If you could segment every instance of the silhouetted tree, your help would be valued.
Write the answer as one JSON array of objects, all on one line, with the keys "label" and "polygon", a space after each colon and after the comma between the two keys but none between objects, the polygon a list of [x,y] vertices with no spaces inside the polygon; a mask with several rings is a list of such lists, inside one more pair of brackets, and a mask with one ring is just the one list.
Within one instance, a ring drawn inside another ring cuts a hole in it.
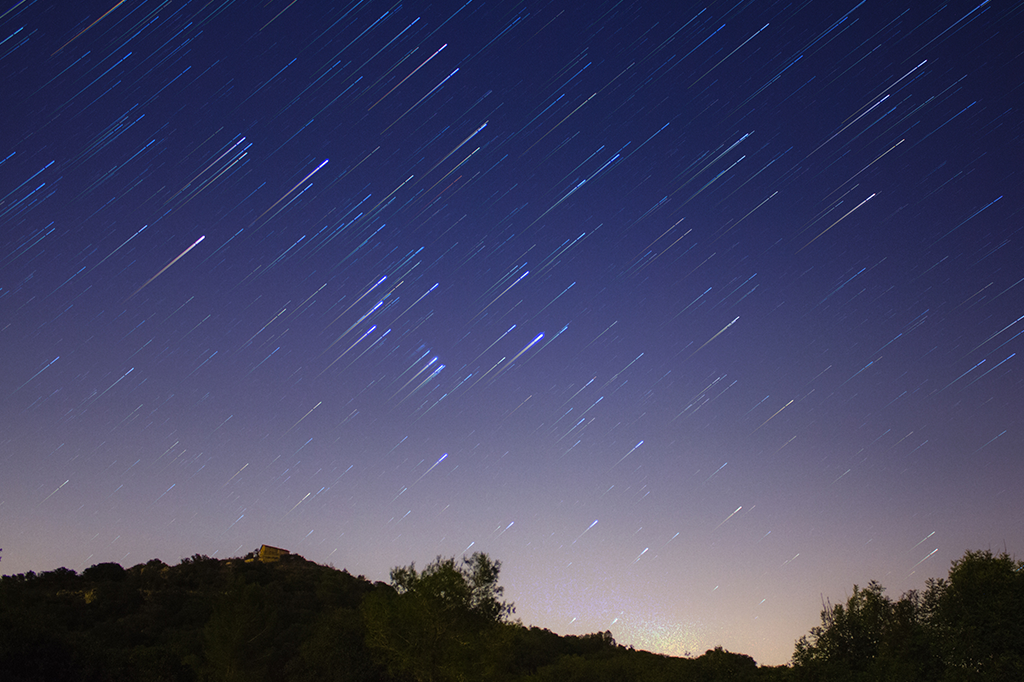
[{"label": "silhouetted tree", "polygon": [[798,640],[793,658],[795,678],[803,680],[909,682],[942,680],[946,682],[1021,682],[1024,674],[1024,564],[1003,554],[970,551],[953,563],[948,578],[928,581],[925,592],[910,591],[894,602],[883,594],[884,590],[876,581],[863,590],[854,585],[853,595],[842,605],[826,604],[821,613],[822,624]]},{"label": "silhouetted tree", "polygon": [[498,583],[500,563],[479,552],[461,560],[438,557],[421,572],[412,565],[391,569],[391,588],[383,586],[364,600],[362,608],[367,630],[367,644],[393,677],[424,682],[472,679],[484,679],[507,664],[500,657],[509,649],[501,643],[508,633],[502,629],[513,611],[513,606],[501,600],[503,589]]},{"label": "silhouetted tree", "polygon": [[869,679],[872,666],[882,640],[885,624],[892,606],[891,602],[884,594],[884,588],[873,580],[864,590],[854,585],[852,594],[845,604],[832,605],[829,601],[824,604],[821,614],[822,625],[814,627],[809,634],[798,639],[793,659],[795,664],[811,675],[812,679],[853,680]]},{"label": "silhouetted tree", "polygon": [[740,682],[746,680],[755,680],[758,671],[756,662],[753,658],[747,655],[729,652],[718,646],[713,649],[709,649],[703,655],[696,659],[704,673],[703,679],[715,682],[719,681]]},{"label": "silhouetted tree", "polygon": [[941,652],[946,664],[946,680],[957,682],[970,680],[999,682],[1024,680],[1024,562],[1013,560],[1006,552],[994,556],[991,551],[969,551],[961,558],[954,561],[947,579],[931,581],[928,588],[928,601],[931,608],[931,624],[941,643]]}]

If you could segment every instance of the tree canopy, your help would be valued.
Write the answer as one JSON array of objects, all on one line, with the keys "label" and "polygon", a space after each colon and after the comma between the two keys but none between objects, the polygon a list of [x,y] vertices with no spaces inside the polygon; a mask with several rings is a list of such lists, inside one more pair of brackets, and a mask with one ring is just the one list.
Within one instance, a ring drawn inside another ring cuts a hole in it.
[{"label": "tree canopy", "polygon": [[619,645],[609,631],[567,637],[516,621],[500,583],[501,563],[480,552],[461,559],[438,557],[420,570],[413,564],[392,569],[389,583],[377,583],[291,555],[266,564],[253,553],[245,558],[219,560],[197,554],[172,567],[156,559],[127,569],[105,562],[78,573],[67,568],[0,578],[0,680],[111,682],[146,680],[192,682],[239,680],[385,682],[602,682],[763,682],[793,680],[813,682],[1021,682],[1024,674],[1024,564],[1004,554],[972,550],[953,563],[947,578],[928,581],[924,589],[891,598],[879,582],[856,587],[843,603],[823,603],[821,622],[797,642],[791,666],[759,667],[751,657],[716,647],[693,659],[664,656]]},{"label": "tree canopy", "polygon": [[501,564],[479,551],[460,560],[438,557],[419,572],[413,564],[391,570],[391,591],[378,591],[363,603],[363,612],[367,629],[367,643],[382,665],[395,677],[426,682],[442,680],[484,679],[480,676],[502,667],[501,653],[504,631],[500,626],[506,623],[514,609],[512,605],[502,601],[503,588],[498,583]]},{"label": "tree canopy", "polygon": [[911,591],[892,601],[879,583],[872,581],[863,589],[855,585],[846,603],[833,605],[826,602],[821,613],[821,624],[797,641],[792,661],[798,679],[840,681],[941,681],[1018,682],[1024,679],[1024,562],[1013,560],[1008,554],[985,551],[969,551],[953,563],[947,578],[928,581],[924,592]]}]

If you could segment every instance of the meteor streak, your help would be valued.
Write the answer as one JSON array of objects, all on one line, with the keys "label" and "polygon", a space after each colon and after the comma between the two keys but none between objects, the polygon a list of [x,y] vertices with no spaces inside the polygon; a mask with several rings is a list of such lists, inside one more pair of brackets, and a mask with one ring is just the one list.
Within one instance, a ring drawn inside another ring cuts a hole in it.
[{"label": "meteor streak", "polygon": [[329,159],[324,159],[316,168],[296,184],[272,205],[262,213],[248,225],[251,227],[293,192],[301,185],[329,162]]},{"label": "meteor streak", "polygon": [[429,97],[440,88],[452,77],[460,70],[457,68],[452,72],[425,95],[388,126],[380,133],[383,134],[386,132],[396,124],[410,112]]},{"label": "meteor streak", "polygon": [[688,359],[690,358],[702,349],[709,344],[716,338],[724,332],[730,327],[737,321],[738,321],[739,317],[737,316],[736,318],[724,327],[701,346],[691,353],[687,358]]},{"label": "meteor streak", "polygon": [[428,474],[445,459],[446,459],[449,453],[444,453],[441,457],[422,474],[413,485],[421,480]]},{"label": "meteor streak", "polygon": [[714,530],[716,530],[730,519],[743,508],[740,506],[716,526]]},{"label": "meteor streak", "polygon": [[378,104],[406,81],[435,56],[447,46],[447,43],[443,45],[409,74],[383,96],[379,100],[369,107],[367,111],[371,110]]},{"label": "meteor streak", "polygon": [[613,465],[613,467],[625,460],[629,455],[641,446],[645,441],[641,440],[628,452]]},{"label": "meteor streak", "polygon": [[57,54],[68,45],[90,29],[96,24],[106,17],[118,7],[125,2],[125,0],[121,0],[105,13],[82,30],[72,38],[50,55],[52,57]]},{"label": "meteor streak", "polygon": [[518,353],[514,357],[507,361],[503,367],[497,373],[492,381],[495,379],[510,366],[523,354],[544,337],[544,333],[540,333]]},{"label": "meteor streak", "polygon": [[756,431],[766,424],[790,405],[795,401],[792,398],[789,402],[777,411],[771,416],[759,425],[754,431]]},{"label": "meteor streak", "polygon": [[180,254],[171,261],[152,277],[125,299],[124,303],[131,299],[150,283],[158,277],[201,242],[206,238],[204,234]]},{"label": "meteor streak", "polygon": [[837,220],[802,247],[796,252],[798,253],[808,246],[828,231],[833,227],[862,206],[877,195],[873,193],[844,215],[839,219]]},{"label": "meteor streak", "polygon": [[420,181],[427,175],[428,175],[441,164],[445,161],[486,127],[489,122],[485,122],[472,133],[468,136],[425,173],[421,176]]}]

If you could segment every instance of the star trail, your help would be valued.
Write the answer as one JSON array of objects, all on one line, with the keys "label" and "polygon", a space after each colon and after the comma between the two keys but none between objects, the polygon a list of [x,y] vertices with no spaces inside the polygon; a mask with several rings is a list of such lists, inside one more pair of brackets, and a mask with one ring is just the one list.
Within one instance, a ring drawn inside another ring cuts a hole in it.
[{"label": "star trail", "polygon": [[503,581],[522,621],[568,635],[610,630],[618,642],[678,656],[721,645],[770,665],[788,661],[797,638],[817,623],[822,595],[839,602],[854,584],[878,578],[895,595],[940,575],[968,548],[1024,552],[1024,391],[1019,354],[1024,346],[1024,4],[846,3],[493,2],[423,3],[149,0],[68,4],[22,0],[0,10],[0,472],[0,536],[4,574],[206,555],[236,557],[266,543],[381,581],[395,565],[482,550],[503,562]]}]

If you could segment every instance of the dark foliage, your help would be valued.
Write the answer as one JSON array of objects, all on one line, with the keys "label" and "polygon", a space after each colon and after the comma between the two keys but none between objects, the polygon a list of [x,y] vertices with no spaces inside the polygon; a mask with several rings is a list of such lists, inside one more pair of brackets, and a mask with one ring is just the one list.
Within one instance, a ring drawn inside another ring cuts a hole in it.
[{"label": "dark foliage", "polygon": [[[66,569],[4,577],[0,582],[0,680],[118,681],[123,680],[185,681],[247,679],[337,679],[323,673],[323,660],[331,657],[322,644],[326,637],[339,649],[358,651],[362,632],[357,628],[336,639],[335,624],[346,621],[361,623],[358,608],[364,596],[375,588],[369,581],[292,556],[273,564],[237,559],[220,561],[196,554],[173,567],[156,560],[126,570],[115,564],[98,564],[78,574]],[[366,675],[339,679],[380,679],[363,648]]]},{"label": "dark foliage", "polygon": [[1015,561],[1006,554],[970,551],[953,563],[948,578],[929,581],[923,594],[912,590],[895,601],[885,595],[883,586],[873,580],[864,590],[856,586],[845,604],[825,604],[821,614],[822,623],[797,642],[793,661],[796,680],[840,682],[962,682],[1019,682],[1024,679],[1024,562]]},{"label": "dark foliage", "polygon": [[1024,681],[1024,564],[1005,555],[970,551],[954,563],[947,579],[930,581],[924,590],[891,599],[878,582],[855,588],[845,603],[823,607],[821,624],[798,642],[792,666],[758,667],[751,657],[716,647],[693,659],[662,656],[617,645],[610,632],[568,637],[512,621],[513,606],[502,600],[499,563],[480,553],[459,560],[439,557],[421,570],[412,565],[394,568],[390,584],[376,583],[290,554],[271,564],[259,561],[255,552],[242,559],[217,560],[197,554],[171,567],[156,559],[127,569],[112,563],[97,564],[79,573],[66,569],[4,577],[0,582],[0,680],[77,682],[259,680],[403,682],[477,681],[584,682],[867,681]]}]

